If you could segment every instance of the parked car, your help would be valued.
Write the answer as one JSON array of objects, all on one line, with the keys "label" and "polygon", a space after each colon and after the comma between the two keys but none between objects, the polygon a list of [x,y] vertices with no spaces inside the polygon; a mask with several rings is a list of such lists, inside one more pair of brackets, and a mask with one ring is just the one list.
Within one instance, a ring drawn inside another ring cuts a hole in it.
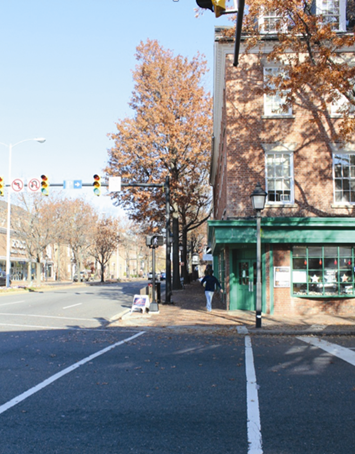
[{"label": "parked car", "polygon": [[[80,274],[80,281],[82,282],[87,281],[85,282],[89,281],[89,274],[85,271],[81,271]],[[73,279],[74,282],[78,282],[78,273],[74,274]]]},{"label": "parked car", "polygon": [[166,280],[166,273],[165,272],[161,272],[160,275],[160,280]]},{"label": "parked car", "polygon": [[[162,280],[161,275],[161,273],[157,272],[155,274],[155,279],[158,280]],[[149,280],[153,279],[153,272],[149,272],[147,276]]]}]

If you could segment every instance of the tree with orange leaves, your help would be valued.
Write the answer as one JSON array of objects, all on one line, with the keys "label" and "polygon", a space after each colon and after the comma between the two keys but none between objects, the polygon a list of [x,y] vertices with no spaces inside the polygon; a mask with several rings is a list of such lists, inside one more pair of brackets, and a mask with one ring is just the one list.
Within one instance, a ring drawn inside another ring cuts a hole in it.
[{"label": "tree with orange leaves", "polygon": [[[271,77],[270,82],[263,89],[265,93],[274,94],[282,91],[285,109],[292,104],[304,105],[315,112],[315,118],[329,123],[329,112],[338,117],[337,128],[333,130],[331,139],[335,141],[349,140],[354,133],[355,125],[354,109],[355,103],[354,79],[355,75],[354,55],[355,37],[354,33],[355,17],[355,0],[254,0],[248,3],[244,18],[242,44],[246,52],[258,52],[262,59],[267,53],[267,62],[282,65],[283,71]],[[234,36],[234,29],[225,32],[227,39]],[[240,68],[243,64],[243,57],[240,55]]]},{"label": "tree with orange leaves", "polygon": [[[210,203],[210,191],[207,192],[210,162],[210,146],[212,131],[212,103],[210,94],[206,92],[202,84],[203,78],[207,71],[206,62],[199,54],[190,60],[180,55],[174,56],[172,50],[165,50],[156,40],[148,40],[138,46],[136,55],[137,65],[133,73],[135,84],[130,104],[134,117],[121,120],[116,124],[117,132],[108,135],[114,141],[114,145],[109,151],[109,159],[106,173],[111,176],[121,176],[124,183],[164,183],[166,176],[170,177],[172,215],[177,216],[183,211],[186,218],[202,212],[201,205],[208,207]],[[149,225],[153,231],[165,226],[165,196],[160,188],[151,189],[129,188],[113,195],[117,204],[126,208],[131,218]]]}]

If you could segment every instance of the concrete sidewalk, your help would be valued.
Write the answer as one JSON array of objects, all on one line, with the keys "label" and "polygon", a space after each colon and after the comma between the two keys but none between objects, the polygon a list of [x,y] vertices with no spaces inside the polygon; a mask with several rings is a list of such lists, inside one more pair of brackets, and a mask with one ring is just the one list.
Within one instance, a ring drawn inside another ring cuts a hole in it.
[{"label": "concrete sidewalk", "polygon": [[250,334],[280,334],[355,335],[355,315],[352,317],[334,316],[326,314],[298,316],[278,316],[262,314],[262,328],[255,329],[255,312],[245,311],[226,311],[223,299],[224,295],[220,294],[215,296],[212,303],[213,312],[209,313],[205,309],[206,302],[203,288],[199,282],[193,282],[182,290],[174,291],[171,300],[175,303],[171,305],[159,304],[159,313],[144,314],[140,312],[126,313],[118,320],[114,322],[109,326],[157,328],[170,328],[174,327],[195,328],[199,327],[212,328],[223,328],[236,329],[240,332],[247,332],[241,327],[245,326]]}]

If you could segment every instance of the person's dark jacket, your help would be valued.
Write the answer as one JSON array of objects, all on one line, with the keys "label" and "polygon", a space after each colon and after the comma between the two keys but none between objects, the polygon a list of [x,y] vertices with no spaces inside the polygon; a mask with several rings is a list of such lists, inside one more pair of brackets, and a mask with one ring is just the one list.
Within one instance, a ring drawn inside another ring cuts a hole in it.
[{"label": "person's dark jacket", "polygon": [[217,285],[220,289],[221,287],[221,286],[219,282],[215,276],[207,275],[202,279],[201,284],[202,286],[206,281],[205,291],[214,291],[216,288]]}]

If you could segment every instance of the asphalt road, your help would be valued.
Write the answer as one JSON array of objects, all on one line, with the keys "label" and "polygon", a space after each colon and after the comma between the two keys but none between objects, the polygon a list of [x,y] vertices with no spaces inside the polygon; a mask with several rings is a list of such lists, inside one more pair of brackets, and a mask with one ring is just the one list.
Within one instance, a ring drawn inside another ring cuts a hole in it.
[{"label": "asphalt road", "polygon": [[[65,324],[63,328],[35,329],[24,326],[7,328],[3,325],[0,334],[0,454],[33,454],[44,453],[73,454],[149,453],[164,454],[222,453],[253,454],[348,454],[353,452],[355,443],[355,338],[342,336],[329,338],[282,336],[261,337],[240,335],[236,330],[186,330],[180,329],[143,331],[113,328],[99,322],[96,327],[80,329]],[[103,315],[97,311],[96,318],[106,320],[110,314]]]},{"label": "asphalt road", "polygon": [[136,282],[100,285],[82,286],[56,286],[50,291],[3,295],[0,296],[0,330],[34,329],[44,328],[49,329],[65,328],[70,329],[97,328],[106,326],[112,320],[131,307],[133,295],[146,285],[147,281],[134,281]]}]

